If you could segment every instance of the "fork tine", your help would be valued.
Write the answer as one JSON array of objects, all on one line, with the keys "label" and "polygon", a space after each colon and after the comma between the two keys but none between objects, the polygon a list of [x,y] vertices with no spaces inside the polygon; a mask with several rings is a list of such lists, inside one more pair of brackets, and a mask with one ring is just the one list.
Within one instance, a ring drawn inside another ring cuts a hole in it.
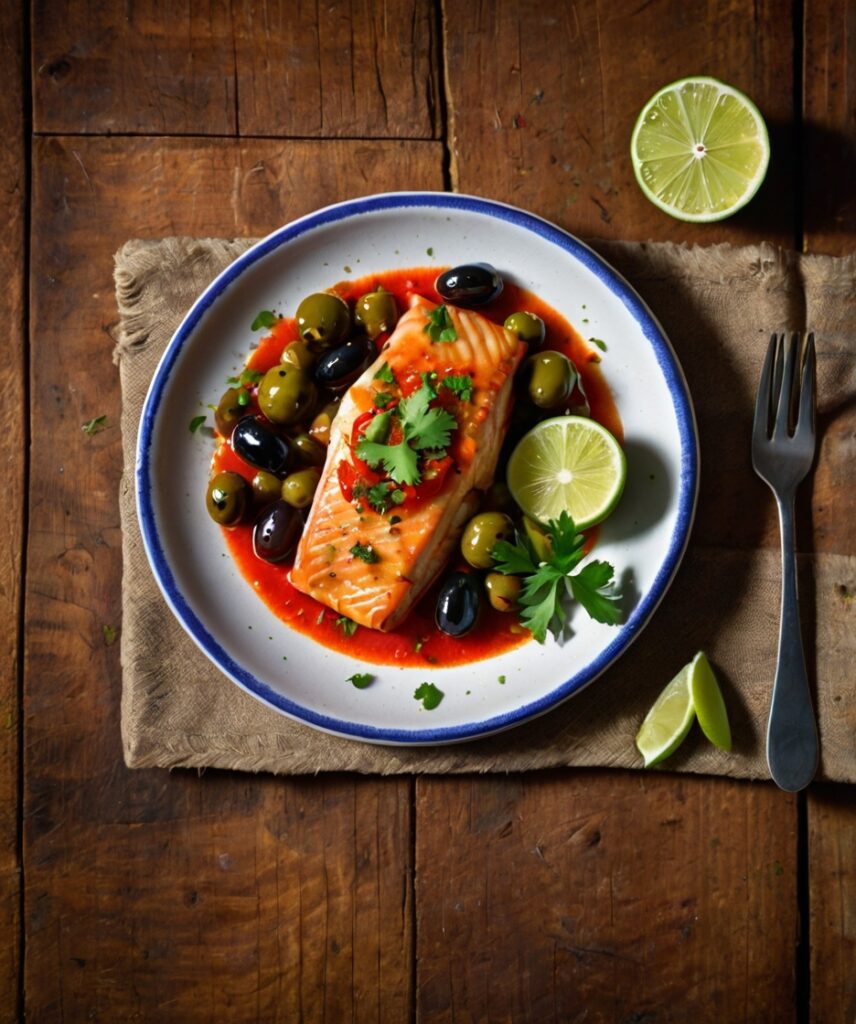
[{"label": "fork tine", "polygon": [[771,336],[761,373],[756,400],[753,430],[753,442],[758,443],[768,440],[769,434],[772,387],[778,340],[777,336],[774,332]]},{"label": "fork tine", "polygon": [[803,362],[800,400],[795,433],[806,434],[813,437],[815,428],[815,398],[816,386],[814,333],[809,333]]},{"label": "fork tine", "polygon": [[793,404],[793,398],[797,381],[797,370],[799,334],[793,333],[784,355],[784,363],[773,432],[773,440],[788,436],[790,415]]}]

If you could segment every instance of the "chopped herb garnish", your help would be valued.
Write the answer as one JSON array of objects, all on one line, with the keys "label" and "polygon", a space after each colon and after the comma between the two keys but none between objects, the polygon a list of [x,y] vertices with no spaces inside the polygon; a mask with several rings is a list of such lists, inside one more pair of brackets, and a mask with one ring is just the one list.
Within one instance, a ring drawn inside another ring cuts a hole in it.
[{"label": "chopped herb garnish", "polygon": [[423,682],[414,693],[414,697],[417,701],[421,701],[425,710],[433,710],[440,704],[445,694],[437,688],[433,683]]},{"label": "chopped herb garnish", "polygon": [[371,544],[365,545],[356,542],[350,549],[350,553],[356,558],[368,564],[374,564],[380,561],[380,557]]},{"label": "chopped herb garnish", "polygon": [[278,322],[279,317],[271,311],[267,310],[262,310],[255,317],[250,327],[254,331],[264,328],[271,328]]},{"label": "chopped herb garnish", "polygon": [[614,569],[608,562],[593,561],[574,574],[570,572],[584,557],[584,536],[578,533],[572,518],[563,510],[558,519],[549,521],[546,531],[552,542],[545,561],[536,553],[531,541],[525,534],[518,533],[515,545],[502,540],[493,547],[492,555],[498,572],[525,576],[519,602],[521,606],[520,622],[528,628],[539,643],[544,643],[548,629],[559,639],[563,623],[563,598],[567,592],[581,604],[592,618],[599,622],[616,625],[623,615],[619,604],[621,596],[612,585]]},{"label": "chopped herb garnish", "polygon": [[377,512],[382,514],[388,510],[391,500],[391,496],[388,484],[383,482],[372,486],[366,490],[366,497],[371,507]]},{"label": "chopped herb garnish", "polygon": [[250,400],[249,393],[245,390],[241,390],[238,395],[237,402],[239,406],[244,407],[248,405]]},{"label": "chopped herb garnish", "polygon": [[446,306],[442,304],[434,308],[428,315],[428,323],[424,326],[423,331],[428,334],[432,342],[449,342],[456,341],[458,337],[453,320]]},{"label": "chopped herb garnish", "polygon": [[240,383],[246,386],[250,384],[256,383],[262,379],[265,375],[260,371],[248,368],[240,374]]},{"label": "chopped herb garnish", "polygon": [[376,407],[384,410],[390,402],[394,400],[394,396],[392,394],[385,392],[377,392],[373,398],[373,402]]},{"label": "chopped herb garnish", "polygon": [[189,431],[194,434],[198,429],[206,420],[206,415],[200,415],[193,418],[190,422],[189,427]]},{"label": "chopped herb garnish", "polygon": [[385,361],[382,366],[375,374],[373,378],[374,380],[378,380],[390,384],[395,384],[396,381],[392,371]]},{"label": "chopped herb garnish", "polygon": [[354,635],[358,628],[358,624],[345,616],[340,616],[335,620],[335,624],[345,635],[350,637]]},{"label": "chopped herb garnish", "polygon": [[433,257],[434,253],[433,247],[427,247],[426,252],[429,257]]},{"label": "chopped herb garnish", "polygon": [[441,386],[451,391],[459,397],[461,401],[466,402],[471,401],[473,390],[473,382],[471,376],[467,375],[449,375],[444,378]]},{"label": "chopped herb garnish", "polygon": [[424,645],[424,638],[418,637],[414,640],[413,647],[414,652],[419,653]]},{"label": "chopped herb garnish", "polygon": [[240,380],[237,376],[233,376],[226,379],[226,383],[229,385],[236,385],[240,384]]},{"label": "chopped herb garnish", "polygon": [[83,432],[90,436],[95,434],[105,428],[107,416],[106,414],[94,418],[82,425]]},{"label": "chopped herb garnish", "polygon": [[498,677],[498,682],[503,685],[506,683],[506,677],[505,675],[501,675],[499,676]]},{"label": "chopped herb garnish", "polygon": [[590,343],[595,345],[602,351],[607,351],[607,344],[603,340],[593,337],[588,339]]},{"label": "chopped herb garnish", "polygon": [[102,627],[102,633],[105,645],[108,646],[112,646],[115,642],[119,631],[114,627],[105,623]]},{"label": "chopped herb garnish", "polygon": [[438,396],[435,385],[439,375],[434,371],[423,371],[420,375],[422,381],[423,387],[430,389],[430,396],[432,399]]},{"label": "chopped herb garnish", "polygon": [[366,441],[379,444],[385,444],[390,434],[392,423],[391,424],[392,412],[386,411],[375,416],[367,426],[363,435]]},{"label": "chopped herb garnish", "polygon": [[366,673],[356,673],[349,677],[348,677],[347,681],[352,683],[355,688],[359,689],[363,689],[369,686],[374,679],[373,675]]},{"label": "chopped herb garnish", "polygon": [[394,489],[390,494],[390,498],[393,504],[397,505],[401,505],[406,500],[406,496],[402,490],[398,489]]}]

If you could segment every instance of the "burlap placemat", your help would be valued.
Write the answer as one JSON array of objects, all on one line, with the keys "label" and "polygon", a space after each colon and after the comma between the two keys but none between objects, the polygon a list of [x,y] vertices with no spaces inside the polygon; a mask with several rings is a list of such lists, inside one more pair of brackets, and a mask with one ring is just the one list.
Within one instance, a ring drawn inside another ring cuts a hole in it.
[{"label": "burlap placemat", "polygon": [[[703,547],[695,538],[669,594],[632,650],[587,690],[538,720],[495,737],[437,749],[381,747],[330,737],[281,716],[252,699],[218,672],[187,637],[165,605],[146,561],[135,513],[133,476],[138,423],[144,397],[159,357],[182,316],[207,283],[250,244],[250,240],[173,239],[128,242],[116,256],[116,287],[121,323],[117,350],[123,397],[122,426],[125,464],[120,496],[123,533],[122,730],[126,763],[132,767],[204,766],[295,774],[339,770],[377,773],[514,771],[555,766],[641,766],[633,741],[640,720],[666,681],[700,648],[708,652],[722,681],[734,731],[734,752],[724,755],[694,734],[667,764],[668,769],[751,778],[767,778],[763,741],[775,663],[781,565],[777,551]],[[856,258],[800,257],[771,247],[689,249],[672,245],[599,243],[595,247],[634,284],[662,322],[684,367],[696,406],[702,447],[701,522],[715,493],[717,509],[730,508],[736,522],[751,490],[763,486],[751,473],[749,435],[759,365],[771,330],[810,327],[817,331],[820,424],[845,414],[856,393]],[[856,781],[856,632],[852,596],[856,591],[856,558],[826,553],[800,562],[803,617],[821,738],[820,778]],[[836,496],[841,516],[853,515],[852,473]]]}]

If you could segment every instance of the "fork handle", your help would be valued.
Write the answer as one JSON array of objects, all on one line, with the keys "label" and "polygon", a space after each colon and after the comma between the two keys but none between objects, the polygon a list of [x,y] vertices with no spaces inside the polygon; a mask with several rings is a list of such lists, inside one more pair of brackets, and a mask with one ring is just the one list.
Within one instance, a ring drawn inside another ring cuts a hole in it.
[{"label": "fork handle", "polygon": [[781,534],[783,568],[781,610],[778,657],[767,735],[767,761],[773,779],[781,789],[793,792],[807,787],[815,774],[818,757],[818,738],[806,668],[799,616],[794,526],[794,498],[792,494],[777,497]]}]

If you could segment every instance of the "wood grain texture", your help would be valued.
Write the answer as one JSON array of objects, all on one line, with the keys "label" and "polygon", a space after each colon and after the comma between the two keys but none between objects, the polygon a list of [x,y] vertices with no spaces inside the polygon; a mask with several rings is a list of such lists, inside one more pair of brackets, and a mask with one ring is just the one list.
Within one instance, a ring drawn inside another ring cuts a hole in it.
[{"label": "wood grain texture", "polygon": [[[788,154],[792,152],[792,33],[790,4],[785,0],[720,0],[667,5],[621,0],[617,3],[564,3],[559,0],[500,0],[470,4],[466,18],[456,17],[454,7],[447,4],[444,35],[453,185],[460,191],[481,193],[523,206],[584,237],[689,241],[702,243],[771,241],[793,245],[794,178]],[[638,112],[656,90],[677,78],[708,73],[746,91],[758,104],[770,126],[776,158],[758,196],[746,209],[722,224],[693,225],[675,221],[647,201],[636,184],[629,156],[630,137]]]},{"label": "wood grain texture", "polygon": [[852,57],[856,39],[856,6],[846,0],[830,0],[824,3],[806,3],[804,10],[804,62],[803,127],[805,183],[804,218],[804,240],[807,251],[837,254],[853,250],[856,239],[856,191],[853,184],[856,179],[856,65]]},{"label": "wood grain texture", "polygon": [[[191,1020],[406,1020],[411,962],[409,916],[410,822],[408,781],[353,778],[296,781],[259,777],[128,771],[123,767],[119,728],[120,669],[117,644],[106,645],[103,626],[119,627],[121,550],[116,499],[121,459],[118,376],[111,360],[115,317],[111,256],[127,237],[175,234],[258,235],[325,202],[402,184],[439,187],[441,147],[432,143],[298,143],[144,139],[42,138],[34,147],[32,322],[34,411],[25,675],[26,778],[25,805],[27,1012],[34,1019],[153,1019],[165,1004],[177,1007],[171,1019]],[[107,415],[106,429],[89,438],[79,426],[97,415]]]},{"label": "wood grain texture", "polygon": [[431,0],[349,0],[327,5],[286,0],[235,0],[235,32],[240,134],[265,136],[370,137],[433,138],[439,134],[436,20]]},{"label": "wood grain texture", "polygon": [[[845,0],[805,4],[803,118],[805,193],[803,222],[805,251],[842,255],[856,250],[856,196],[853,185],[856,175],[856,70],[851,56],[856,42],[856,7]],[[856,1018],[856,799],[852,788],[826,785],[812,787],[807,796],[809,932],[810,940],[810,1019],[817,1024],[848,1024]],[[829,498],[819,510],[815,498],[813,524],[815,535],[833,535],[842,553],[855,553],[848,524],[852,524],[853,439],[856,434],[856,411],[852,403],[824,425],[824,440],[814,477]],[[850,509],[841,509],[849,494]]]},{"label": "wood grain texture", "polygon": [[20,997],[20,914],[21,868],[19,853],[20,802],[19,797],[19,654],[21,638],[20,615],[26,457],[25,354],[25,248],[27,188],[25,124],[23,114],[23,29],[21,9],[16,5],[3,5],[0,11],[0,124],[3,128],[3,144],[0,148],[0,193],[4,200],[5,226],[0,244],[0,325],[0,394],[0,463],[3,467],[3,513],[0,519],[0,647],[0,1024],[17,1020]]},{"label": "wood grain texture", "polygon": [[419,846],[417,853],[418,1016],[423,1024],[458,1021],[585,1022],[785,1021],[793,1019],[795,919],[796,877],[794,798],[757,785],[640,774],[576,772],[460,781],[453,790],[444,779],[419,781],[417,804]]},{"label": "wood grain texture", "polygon": [[36,1],[33,13],[34,120],[36,131],[48,133],[125,133],[369,138],[374,137],[431,138],[438,134],[438,91],[435,17],[431,0],[353,0],[325,5],[285,0],[214,0],[207,4],[164,4],[151,0],[131,4]]},{"label": "wood grain texture", "polygon": [[809,917],[811,988],[811,1020],[819,1024],[848,1024],[856,1019],[856,876],[856,801],[852,787],[824,785],[811,788],[809,796]]},{"label": "wood grain texture", "polygon": [[83,0],[35,0],[32,8],[33,118],[35,131],[50,133],[125,133],[234,134],[237,130],[234,45],[229,0],[198,4],[190,0],[162,3],[157,0],[138,0],[124,5],[106,0],[94,3]]}]

